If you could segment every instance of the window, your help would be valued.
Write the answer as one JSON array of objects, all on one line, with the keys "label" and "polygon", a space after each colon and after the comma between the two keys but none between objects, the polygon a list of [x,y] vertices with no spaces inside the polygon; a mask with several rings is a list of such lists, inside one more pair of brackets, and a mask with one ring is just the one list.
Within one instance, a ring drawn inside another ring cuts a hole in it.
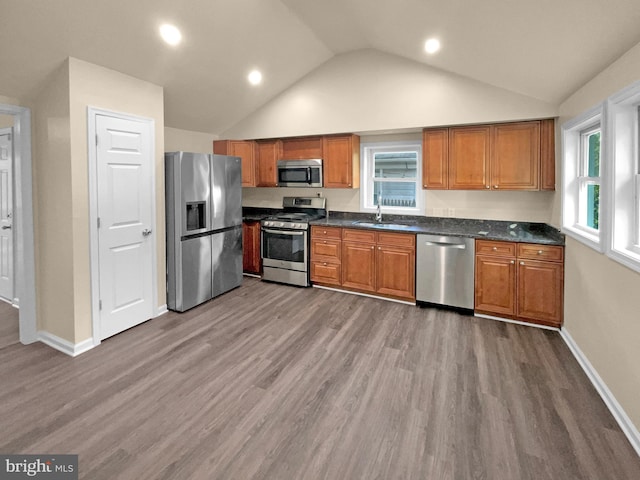
[{"label": "window", "polygon": [[607,153],[612,159],[612,166],[609,184],[611,199],[612,220],[610,242],[607,252],[609,256],[635,270],[640,272],[640,154],[638,145],[640,140],[640,81],[609,98],[607,110],[609,119],[610,149]]},{"label": "window", "polygon": [[563,231],[578,240],[598,250],[602,251],[601,237],[603,214],[601,189],[603,133],[602,125],[603,107],[600,106],[569,122],[562,127],[563,148],[563,200],[562,219]]},{"label": "window", "polygon": [[563,152],[562,226],[565,233],[582,242],[605,253],[609,257],[640,273],[640,81],[608,98],[606,103],[564,124],[562,128]]},{"label": "window", "polygon": [[402,214],[422,214],[424,210],[423,203],[423,195],[420,186],[422,155],[420,141],[411,142],[363,144],[361,157],[363,161],[362,168],[361,211],[375,211],[380,204],[382,212]]},{"label": "window", "polygon": [[581,132],[580,165],[580,175],[578,178],[579,199],[578,197],[578,226],[596,231],[599,230],[600,167],[600,141],[601,133],[599,125]]}]

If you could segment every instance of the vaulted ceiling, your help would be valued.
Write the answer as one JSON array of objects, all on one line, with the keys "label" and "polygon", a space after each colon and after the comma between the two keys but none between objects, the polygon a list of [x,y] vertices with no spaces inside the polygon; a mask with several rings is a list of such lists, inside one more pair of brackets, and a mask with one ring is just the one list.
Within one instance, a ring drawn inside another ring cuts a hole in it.
[{"label": "vaulted ceiling", "polygon": [[[34,94],[69,55],[164,86],[166,126],[217,134],[234,125],[335,55],[360,49],[375,49],[552,103],[558,103],[640,41],[640,0],[221,0],[0,0],[0,95],[27,99]],[[179,26],[184,40],[178,47],[167,47],[157,35],[158,26],[165,21]],[[424,41],[433,35],[442,41],[442,51],[429,57],[423,50]],[[265,79],[259,87],[251,87],[245,78],[253,67],[262,70]]]}]

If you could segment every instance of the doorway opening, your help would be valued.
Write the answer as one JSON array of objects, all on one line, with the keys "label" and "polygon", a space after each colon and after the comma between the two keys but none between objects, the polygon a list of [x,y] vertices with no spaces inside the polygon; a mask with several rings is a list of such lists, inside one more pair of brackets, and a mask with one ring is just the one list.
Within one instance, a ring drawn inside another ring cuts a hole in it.
[{"label": "doorway opening", "polygon": [[35,268],[33,214],[32,185],[31,124],[31,113],[28,108],[12,105],[0,104],[0,116],[8,116],[13,119],[12,134],[13,158],[12,173],[13,201],[11,217],[11,225],[13,245],[14,287],[12,302],[19,304],[19,337],[22,344],[37,342]]}]

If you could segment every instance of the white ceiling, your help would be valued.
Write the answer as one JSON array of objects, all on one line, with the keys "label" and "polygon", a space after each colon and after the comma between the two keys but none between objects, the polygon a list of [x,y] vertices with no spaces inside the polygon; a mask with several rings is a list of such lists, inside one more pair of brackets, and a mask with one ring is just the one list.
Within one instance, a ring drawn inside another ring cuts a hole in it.
[{"label": "white ceiling", "polygon": [[[336,54],[370,47],[552,103],[560,102],[640,40],[640,0],[211,0],[0,0],[0,95],[26,99],[41,87],[49,74],[70,56],[101,65],[165,87],[165,122],[167,126],[217,134],[231,127]],[[183,42],[177,49],[165,46],[156,34],[161,22],[173,22],[183,31]],[[427,56],[423,51],[424,40],[432,35],[440,38],[444,47],[437,55]],[[253,67],[263,70],[264,83],[257,88],[248,86],[246,76]]]}]

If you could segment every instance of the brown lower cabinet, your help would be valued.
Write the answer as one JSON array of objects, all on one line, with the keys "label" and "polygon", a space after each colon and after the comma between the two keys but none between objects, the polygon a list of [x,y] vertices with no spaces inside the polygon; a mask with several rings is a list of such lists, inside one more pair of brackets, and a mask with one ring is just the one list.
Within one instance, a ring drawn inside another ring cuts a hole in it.
[{"label": "brown lower cabinet", "polygon": [[247,273],[256,274],[261,274],[261,262],[260,239],[260,230],[261,226],[259,221],[245,221],[243,224],[243,271]]},{"label": "brown lower cabinet", "polygon": [[563,318],[564,247],[544,245],[480,240],[476,240],[475,288],[475,311],[477,312],[555,327],[561,327]]},{"label": "brown lower cabinet", "polygon": [[409,301],[415,301],[415,235],[398,233],[380,232],[370,230],[312,226],[311,234],[311,281],[318,284]]}]

